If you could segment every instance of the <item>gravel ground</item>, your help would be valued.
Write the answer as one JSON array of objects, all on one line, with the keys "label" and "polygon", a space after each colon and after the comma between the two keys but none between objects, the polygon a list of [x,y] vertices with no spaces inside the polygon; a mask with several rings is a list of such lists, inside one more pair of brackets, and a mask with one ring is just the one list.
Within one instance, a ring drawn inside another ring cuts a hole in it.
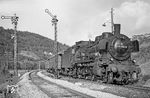
[{"label": "gravel ground", "polygon": [[38,76],[34,73],[34,74],[31,75],[32,78],[32,82],[41,90],[50,97],[53,98],[93,98],[93,97],[83,94],[79,94],[77,91],[77,93],[69,89],[67,89],[61,86],[57,85],[56,84],[49,81],[43,79]]},{"label": "gravel ground", "polygon": [[[38,72],[37,75],[41,77],[44,80],[41,80],[37,78],[37,81],[35,78],[35,82],[40,84],[38,86],[34,85],[35,84],[30,81],[32,80],[29,80],[29,73],[25,73],[22,77],[21,75],[20,81],[18,84],[19,86],[18,93],[20,97],[21,98],[54,98],[53,96],[55,96],[55,98],[76,98],[75,96],[73,97],[71,93],[64,89],[59,87],[58,85],[64,86],[63,87],[69,88],[78,92],[80,92],[89,95],[93,97],[100,98],[123,98],[119,96],[123,96],[129,98],[149,98],[146,93],[142,92],[140,92],[133,90],[121,87],[118,87],[101,84],[101,86],[99,83],[95,83],[83,81],[76,81],[72,83],[72,82],[64,80],[56,79],[51,78],[45,75],[49,75],[44,72],[44,76],[41,72]],[[45,81],[48,81],[53,82],[53,83],[49,83]],[[47,92],[47,93],[43,92],[43,89]],[[49,97],[48,92],[51,95],[53,95]],[[58,84],[57,85],[53,84],[54,83]],[[39,87],[42,88],[42,89],[39,89]],[[76,97],[78,98],[80,97]]]},{"label": "gravel ground", "polygon": [[144,86],[149,87],[150,87],[150,78],[145,84]]},{"label": "gravel ground", "polygon": [[32,84],[31,80],[29,80],[29,73],[30,72],[26,73],[22,76],[20,81],[18,83],[18,87],[19,87],[17,91],[20,97],[21,98],[50,98],[40,90],[39,90],[37,86],[36,88],[36,86]]},{"label": "gravel ground", "polygon": [[138,91],[126,88],[119,86],[121,87],[117,86],[119,87],[106,85],[102,84],[104,85],[97,84],[86,82],[79,82],[78,85],[79,83],[81,87],[85,87],[93,90],[106,92],[122,96],[129,98],[149,98],[149,96],[146,92]]},{"label": "gravel ground", "polygon": [[[104,84],[96,82],[89,81],[81,79],[77,79],[65,77],[61,78],[61,79],[75,84],[76,85],[77,85],[83,88],[87,88],[91,90],[105,92],[113,94],[120,96],[126,97],[129,98],[150,98],[150,92],[146,92],[140,91],[134,89],[130,89],[122,86],[116,86]],[[48,73],[44,71],[42,73],[45,75],[50,76],[49,73]]]},{"label": "gravel ground", "polygon": [[42,74],[43,73],[39,72],[36,74],[44,79],[52,82],[65,87],[68,88],[69,88],[76,91],[89,95],[96,98],[122,98],[122,97],[108,93],[103,92],[99,91],[92,90],[88,88],[84,87],[80,87],[80,85],[79,87],[80,83],[75,85],[75,84],[70,82],[58,79],[54,79]]}]

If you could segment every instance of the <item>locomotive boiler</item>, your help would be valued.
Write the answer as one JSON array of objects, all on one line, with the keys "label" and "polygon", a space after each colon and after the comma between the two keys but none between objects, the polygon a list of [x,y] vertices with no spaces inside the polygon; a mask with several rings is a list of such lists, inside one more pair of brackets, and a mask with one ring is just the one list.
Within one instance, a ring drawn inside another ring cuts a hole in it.
[{"label": "locomotive boiler", "polygon": [[95,41],[83,41],[75,42],[77,43],[73,46],[64,51],[61,55],[61,64],[60,73],[64,75],[71,76],[77,78],[82,78],[94,80],[100,80],[106,83],[111,83],[124,84],[133,83],[139,80],[139,75],[141,74],[141,70],[140,68],[131,57],[132,52],[138,52],[139,50],[139,44],[137,40],[133,41],[123,34],[120,34],[120,24],[114,24],[114,31],[113,33],[109,32],[105,32],[95,38]]}]

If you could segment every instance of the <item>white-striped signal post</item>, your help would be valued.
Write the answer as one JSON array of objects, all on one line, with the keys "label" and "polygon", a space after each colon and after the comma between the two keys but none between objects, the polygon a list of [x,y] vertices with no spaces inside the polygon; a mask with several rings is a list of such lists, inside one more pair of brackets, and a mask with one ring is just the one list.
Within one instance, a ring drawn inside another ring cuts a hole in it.
[{"label": "white-striped signal post", "polygon": [[14,24],[14,36],[13,34],[14,42],[14,74],[17,75],[18,75],[17,66],[17,34],[16,36],[17,32],[17,26],[19,17],[18,16],[17,17],[15,13],[14,16],[1,16],[1,19],[11,19],[12,24]]}]

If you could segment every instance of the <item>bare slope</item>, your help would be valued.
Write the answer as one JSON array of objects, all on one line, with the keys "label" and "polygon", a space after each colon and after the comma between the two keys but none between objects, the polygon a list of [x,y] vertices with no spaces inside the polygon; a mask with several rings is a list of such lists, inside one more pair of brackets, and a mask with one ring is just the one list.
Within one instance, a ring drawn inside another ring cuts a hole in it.
[{"label": "bare slope", "polygon": [[143,34],[141,35],[137,35],[133,36],[133,39],[135,39],[139,40],[140,44],[140,51],[133,56],[134,60],[135,58],[137,62],[140,66],[142,70],[142,73],[148,77],[145,78],[150,78],[150,34]]}]

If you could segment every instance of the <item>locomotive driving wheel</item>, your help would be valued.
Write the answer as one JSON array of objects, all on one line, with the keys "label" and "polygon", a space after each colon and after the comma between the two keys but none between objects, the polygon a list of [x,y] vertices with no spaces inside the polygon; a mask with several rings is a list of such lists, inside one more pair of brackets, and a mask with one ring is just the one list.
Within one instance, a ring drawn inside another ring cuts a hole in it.
[{"label": "locomotive driving wheel", "polygon": [[108,75],[107,80],[108,78],[107,83],[113,83],[114,78],[113,77],[113,72],[109,72]]},{"label": "locomotive driving wheel", "polygon": [[123,72],[121,73],[122,81],[121,79],[121,84],[125,84],[124,85],[128,84],[129,80],[128,75],[128,73]]},{"label": "locomotive driving wheel", "polygon": [[96,76],[94,75],[92,75],[91,80],[91,81],[95,81],[96,80]]},{"label": "locomotive driving wheel", "polygon": [[138,78],[137,74],[138,73],[134,72],[133,71],[132,76],[133,81],[136,81]]}]

